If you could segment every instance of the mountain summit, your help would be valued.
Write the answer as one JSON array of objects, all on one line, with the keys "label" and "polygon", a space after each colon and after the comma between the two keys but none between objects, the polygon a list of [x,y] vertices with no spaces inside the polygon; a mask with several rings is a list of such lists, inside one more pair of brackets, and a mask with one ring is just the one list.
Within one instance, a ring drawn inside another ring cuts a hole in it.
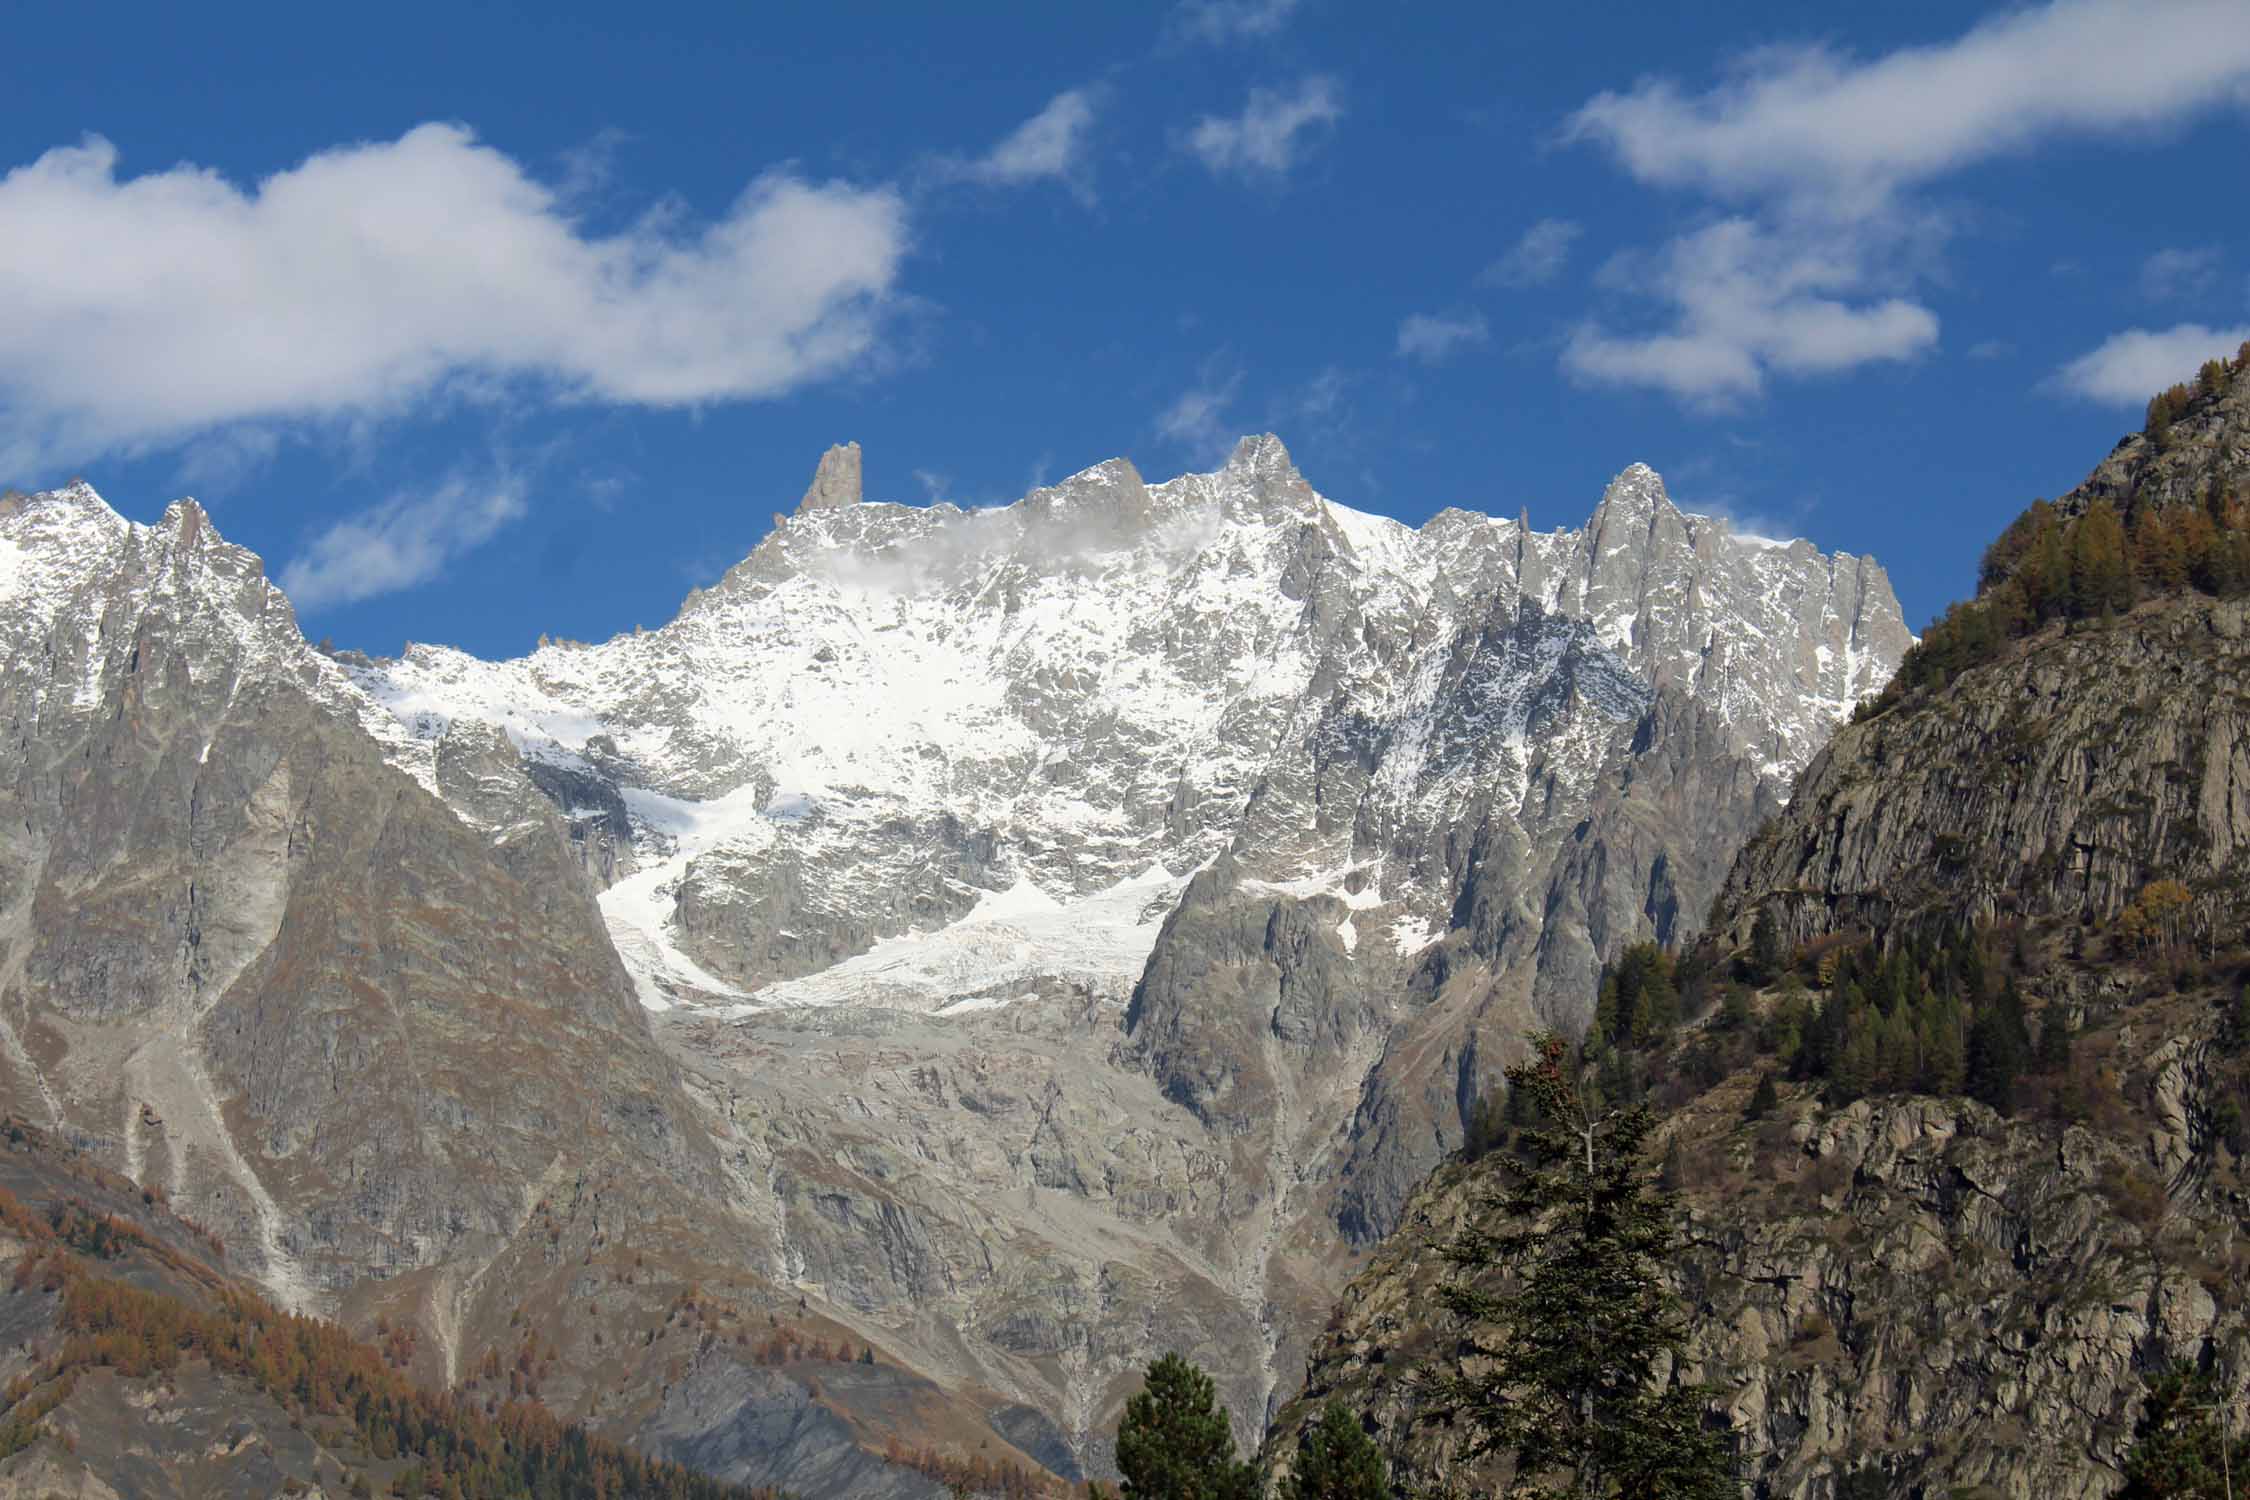
[{"label": "mountain summit", "polygon": [[[829,450],[799,511],[664,629],[492,664],[430,645],[358,671],[357,683],[425,737],[464,719],[491,723],[555,776],[600,780],[604,827],[624,836],[627,888],[604,898],[651,991],[693,986],[689,965],[738,994],[820,970],[910,928],[940,925],[1024,881],[1059,901],[1091,896],[1156,866],[1185,873],[1230,846],[1245,811],[1320,783],[1321,818],[1238,854],[1263,878],[1289,882],[1366,863],[1510,781],[1519,803],[1534,761],[1558,777],[1568,756],[1536,742],[1537,695],[1475,709],[1444,699],[1449,672],[1496,692],[1502,681],[1459,654],[1499,630],[1579,631],[1610,685],[1582,684],[1622,720],[1661,684],[1703,704],[1776,783],[1803,763],[1839,716],[1882,685],[1910,639],[1887,581],[1873,561],[1739,536],[1723,521],[1681,513],[1646,465],[1620,473],[1583,529],[1532,534],[1521,523],[1447,510],[1419,531],[1322,499],[1273,435],[1244,438],[1221,470],[1148,486],[1124,459],[1096,466],[999,511],[859,503],[857,446]],[[1389,861],[1375,893],[1398,921],[1436,918],[1455,894]],[[1509,693],[1537,667],[1528,659],[1504,671]]]}]

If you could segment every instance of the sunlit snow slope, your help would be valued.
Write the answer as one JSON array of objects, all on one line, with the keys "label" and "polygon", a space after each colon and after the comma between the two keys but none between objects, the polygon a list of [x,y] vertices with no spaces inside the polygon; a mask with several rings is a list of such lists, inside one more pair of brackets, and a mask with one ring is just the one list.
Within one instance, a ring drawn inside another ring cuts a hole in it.
[{"label": "sunlit snow slope", "polygon": [[834,450],[805,505],[665,628],[493,663],[431,645],[355,670],[356,682],[425,742],[464,718],[502,727],[568,814],[629,824],[631,850],[603,902],[647,1003],[814,1004],[870,997],[937,1011],[969,994],[1005,1000],[1008,955],[1027,944],[1042,964],[1130,970],[1154,939],[1153,922],[1117,920],[1137,882],[1180,877],[1227,849],[1257,878],[1346,892],[1367,936],[1405,950],[1427,940],[1446,894],[1424,853],[1430,836],[1473,804],[1533,807],[1585,787],[1617,734],[1665,683],[1713,709],[1743,751],[1778,779],[1802,765],[1853,701],[1881,687],[1910,639],[1882,570],[1870,560],[1735,534],[1723,521],[1682,514],[1644,465],[1621,473],[1583,528],[1535,534],[1523,523],[1448,509],[1417,530],[1322,499],[1270,436],[1244,440],[1222,470],[1151,485],[1117,459],[995,511],[857,503],[857,449]]}]

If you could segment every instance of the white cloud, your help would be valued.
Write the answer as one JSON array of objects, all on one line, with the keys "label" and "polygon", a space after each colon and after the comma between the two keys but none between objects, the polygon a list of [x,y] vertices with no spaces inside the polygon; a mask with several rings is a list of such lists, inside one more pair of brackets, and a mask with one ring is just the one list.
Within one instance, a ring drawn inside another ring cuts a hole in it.
[{"label": "white cloud", "polygon": [[2217,245],[2188,248],[2164,248],[2150,254],[2140,267],[2139,282],[2141,293],[2152,300],[2173,300],[2208,293],[2216,283],[2223,256]]},{"label": "white cloud", "polygon": [[2048,5],[2008,12],[1950,41],[1859,60],[1822,45],[1766,47],[1742,56],[1719,87],[1692,98],[1667,79],[1644,79],[1628,91],[1600,93],[1572,116],[1566,134],[1606,145],[1642,181],[1733,196],[1783,193],[1861,207],[1891,191],[2057,135],[2093,135],[2163,126],[2211,108],[2243,102],[2250,75],[2250,32],[2239,0],[2058,0]]},{"label": "white cloud", "polygon": [[2138,408],[2167,386],[2192,378],[2204,362],[2215,357],[2233,357],[2250,338],[2250,325],[2214,329],[2201,324],[2185,323],[2163,330],[2131,329],[2112,336],[2094,349],[2063,366],[2051,379],[2051,386],[2065,393],[2106,404]]},{"label": "white cloud", "polygon": [[1567,219],[1545,218],[1532,225],[1507,253],[1490,264],[1478,277],[1479,283],[1519,288],[1548,284],[1555,280],[1565,266],[1573,246],[1582,233],[1582,225]]},{"label": "white cloud", "polygon": [[1188,132],[1184,143],[1214,174],[1282,175],[1297,162],[1305,133],[1340,119],[1343,113],[1340,85],[1331,77],[1315,75],[1303,79],[1292,93],[1253,87],[1240,116],[1205,116]]},{"label": "white cloud", "polygon": [[1100,100],[1100,89],[1088,87],[1063,92],[979,158],[950,163],[950,173],[968,180],[1001,186],[1015,186],[1045,180],[1062,180],[1085,201],[1092,199],[1087,163],[1087,147]]},{"label": "white cloud", "polygon": [[526,484],[519,476],[503,473],[482,480],[454,474],[427,494],[400,493],[357,515],[331,524],[281,570],[278,582],[300,610],[311,611],[351,603],[422,584],[438,576],[450,561],[490,540],[501,528],[527,514]]},{"label": "white cloud", "polygon": [[1170,29],[1186,38],[1218,44],[1275,35],[1299,6],[1300,0],[1185,0],[1172,14]]},{"label": "white cloud", "polygon": [[1756,206],[1672,241],[1631,289],[1657,298],[1667,313],[1653,328],[1621,334],[1589,321],[1565,344],[1564,367],[1580,380],[1659,386],[1693,404],[1717,405],[1760,392],[1774,373],[1816,373],[1911,357],[1935,345],[1939,320],[1911,294],[1935,269],[1935,250],[1949,229],[1942,214],[1914,200],[1913,190],[1949,172],[2057,137],[2144,133],[2250,98],[2250,26],[2243,26],[2240,0],[2058,0],[1984,22],[1951,41],[1859,59],[1821,45],[1760,48],[1738,60],[1717,86],[1696,95],[1663,78],[1595,96],[1566,122],[1565,138],[1605,146],[1632,177],[1654,186],[1687,188]]},{"label": "white cloud", "polygon": [[1939,320],[1927,309],[1899,297],[1851,302],[1839,295],[1863,287],[1869,278],[1849,240],[1822,245],[1796,234],[1773,234],[1747,218],[1727,218],[1670,243],[1646,270],[1630,259],[1608,274],[1670,304],[1676,315],[1673,328],[1655,334],[1617,336],[1590,322],[1576,329],[1563,349],[1565,371],[1585,382],[1650,386],[1696,404],[1721,405],[1762,391],[1770,368],[1793,374],[1831,373],[1874,361],[1910,359],[1935,346]]},{"label": "white cloud", "polygon": [[1400,357],[1417,359],[1427,363],[1439,363],[1464,347],[1484,344],[1488,339],[1488,328],[1482,313],[1473,312],[1460,316],[1413,314],[1403,320],[1397,333],[1396,354]]},{"label": "white cloud", "polygon": [[897,193],[773,172],[756,179],[720,219],[691,231],[658,214],[617,235],[588,237],[555,191],[460,126],[431,124],[391,142],[336,147],[248,188],[192,165],[120,180],[115,149],[101,138],[54,150],[0,178],[0,447],[22,460],[70,461],[113,449],[169,444],[239,424],[379,419],[439,390],[533,382],[557,398],[667,407],[770,397],[851,368],[875,352],[909,232]]},{"label": "white cloud", "polygon": [[1215,467],[1224,460],[1238,435],[1225,414],[1240,388],[1242,376],[1237,372],[1222,379],[1207,376],[1164,409],[1155,420],[1158,434],[1185,449],[1193,462]]}]

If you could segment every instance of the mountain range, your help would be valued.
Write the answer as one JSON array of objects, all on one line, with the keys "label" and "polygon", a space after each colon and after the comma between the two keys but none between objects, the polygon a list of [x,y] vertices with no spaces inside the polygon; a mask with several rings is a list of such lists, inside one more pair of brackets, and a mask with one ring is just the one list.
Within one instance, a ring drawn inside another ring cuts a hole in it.
[{"label": "mountain range", "polygon": [[494,663],[428,644],[385,659],[309,646],[282,592],[188,500],[149,526],[125,521],[87,486],[0,501],[0,1082],[13,1113],[203,1224],[272,1301],[364,1330],[411,1328],[410,1372],[449,1388],[531,1345],[537,1397],[565,1418],[721,1476],[820,1494],[931,1492],[907,1454],[973,1454],[1070,1479],[1109,1473],[1115,1415],[1150,1357],[1177,1348],[1210,1367],[1247,1443],[1293,1394],[1338,1287],[1393,1228],[1532,1028],[1583,1029],[1603,962],[1637,939],[1681,943],[1702,928],[1738,847],[1777,814],[1837,723],[1885,686],[1913,641],[1878,565],[1679,511],[1649,468],[1626,468],[1577,530],[1446,510],[1416,530],[1320,497],[1272,436],[1245,439],[1221,469],[1152,485],[1119,459],[991,511],[864,502],[856,447],[831,449],[803,500],[749,556],[659,628]]}]

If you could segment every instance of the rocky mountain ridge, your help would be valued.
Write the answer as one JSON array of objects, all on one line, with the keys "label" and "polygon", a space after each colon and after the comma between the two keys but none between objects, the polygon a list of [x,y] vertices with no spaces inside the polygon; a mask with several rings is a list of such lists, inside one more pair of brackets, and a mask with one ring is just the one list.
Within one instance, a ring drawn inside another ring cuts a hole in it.
[{"label": "rocky mountain ridge", "polygon": [[[450,1383],[524,1319],[567,1306],[549,1404],[733,1477],[831,1492],[919,1494],[928,1481],[880,1464],[886,1433],[1010,1452],[1066,1476],[1104,1470],[1114,1411],[1149,1356],[1176,1346],[1205,1360],[1251,1439],[1289,1386],[1350,1247],[1384,1232],[1532,1019],[1567,1021],[1602,956],[1633,936],[1692,929],[1731,845],[1777,807],[1781,773],[1896,660],[1907,638],[1878,567],[1742,538],[1672,507],[1652,472],[1628,469],[1583,531],[1548,533],[1450,511],[1416,533],[1319,498],[1272,439],[1247,440],[1224,471],[1151,486],[1116,461],[992,514],[861,504],[850,450],[830,455],[799,513],[663,630],[492,665],[423,646],[388,664],[313,652],[260,568],[185,503],[153,529],[122,522],[87,489],[1,503],[0,705],[13,729],[5,854],[7,1089],[27,1112],[218,1225],[277,1297],[360,1321],[380,1313],[425,1329],[423,1374]],[[881,1354],[851,1380],[718,1352],[616,1364],[605,1342],[689,1288],[721,1286],[742,1319],[797,1317]]]},{"label": "rocky mountain ridge", "polygon": [[[1778,780],[1802,764],[1836,719],[1882,683],[1910,639],[1879,566],[1737,535],[1722,521],[1682,515],[1645,466],[1621,474],[1583,529],[1540,534],[1517,523],[1448,510],[1418,531],[1323,500],[1273,437],[1246,439],[1223,470],[1152,485],[1117,459],[997,511],[861,503],[856,450],[835,449],[802,504],[755,552],[662,629],[491,664],[426,645],[354,670],[355,680],[425,739],[464,719],[501,727],[609,851],[628,841],[633,872],[603,899],[646,997],[739,999],[827,967],[911,928],[934,929],[1027,882],[1058,901],[1094,895],[1162,866],[1182,876],[1233,843],[1267,881],[1354,881],[1355,908],[1377,906],[1399,932],[1442,917],[1447,892],[1424,871],[1388,864],[1386,845],[1418,845],[1476,795],[1524,801],[1538,772],[1583,782],[1594,747],[1564,748],[1558,711],[1573,693],[1613,723],[1635,715],[1660,685],[1705,703],[1741,752]],[[1496,665],[1479,642],[1508,639],[1520,659]],[[1561,669],[1573,686],[1545,699],[1532,687]]]}]

